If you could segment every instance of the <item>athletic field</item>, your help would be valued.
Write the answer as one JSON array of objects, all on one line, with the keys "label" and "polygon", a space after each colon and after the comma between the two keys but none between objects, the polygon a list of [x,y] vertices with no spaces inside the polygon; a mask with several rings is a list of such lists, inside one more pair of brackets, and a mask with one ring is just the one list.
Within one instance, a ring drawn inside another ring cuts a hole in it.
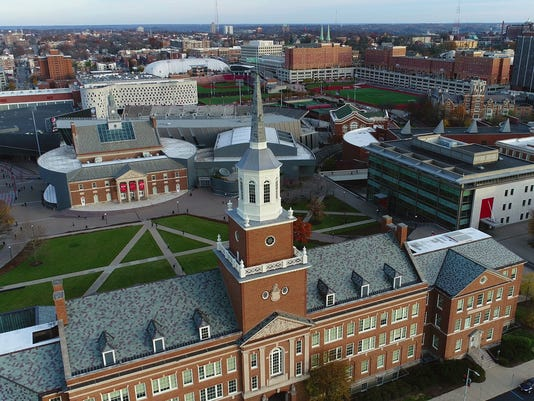
[{"label": "athletic field", "polygon": [[332,96],[340,96],[348,100],[378,106],[386,105],[395,106],[417,101],[419,96],[383,89],[364,87],[362,88],[352,89],[347,89],[327,90],[326,92]]}]

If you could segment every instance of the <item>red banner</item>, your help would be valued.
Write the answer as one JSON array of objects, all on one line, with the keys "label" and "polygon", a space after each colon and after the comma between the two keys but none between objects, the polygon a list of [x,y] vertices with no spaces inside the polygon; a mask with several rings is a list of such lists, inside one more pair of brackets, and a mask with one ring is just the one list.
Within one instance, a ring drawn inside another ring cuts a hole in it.
[{"label": "red banner", "polygon": [[145,186],[144,180],[140,180],[139,183],[139,188],[140,190],[144,190]]},{"label": "red banner", "polygon": [[120,185],[120,192],[123,192],[121,193],[127,192],[127,187],[125,182],[121,182]]},{"label": "red banner", "polygon": [[137,185],[135,181],[130,181],[129,183],[129,187],[130,191],[135,191],[137,187]]}]

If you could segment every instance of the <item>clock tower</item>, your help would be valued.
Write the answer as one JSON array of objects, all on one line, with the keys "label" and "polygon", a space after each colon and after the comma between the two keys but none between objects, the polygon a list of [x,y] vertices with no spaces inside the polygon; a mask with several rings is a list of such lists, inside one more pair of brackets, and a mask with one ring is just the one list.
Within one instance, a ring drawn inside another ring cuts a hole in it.
[{"label": "clock tower", "polygon": [[282,208],[280,193],[280,163],[268,147],[264,122],[260,82],[259,77],[256,73],[252,109],[252,117],[249,146],[236,166],[237,170],[239,191],[237,209],[229,202],[227,211],[229,223],[229,247],[225,248],[219,241],[216,251],[220,261],[221,270],[238,320],[244,333],[274,312],[286,312],[301,316],[306,316],[306,281],[307,257],[305,249],[301,252],[293,246],[293,222],[296,220],[291,209],[287,211]]}]

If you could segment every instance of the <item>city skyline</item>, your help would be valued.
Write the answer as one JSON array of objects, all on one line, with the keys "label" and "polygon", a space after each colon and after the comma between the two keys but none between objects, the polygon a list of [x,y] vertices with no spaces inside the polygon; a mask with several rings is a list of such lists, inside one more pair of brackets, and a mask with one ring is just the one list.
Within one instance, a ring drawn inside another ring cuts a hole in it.
[{"label": "city skyline", "polygon": [[389,0],[355,2],[350,0],[339,0],[328,2],[314,0],[305,2],[300,0],[293,0],[289,11],[286,2],[278,0],[258,0],[254,2],[242,0],[218,0],[218,8],[213,0],[205,3],[205,7],[191,7],[168,0],[152,0],[148,9],[145,2],[120,0],[102,0],[84,1],[74,4],[65,0],[56,0],[53,7],[42,9],[41,3],[36,0],[29,0],[25,2],[11,2],[9,12],[0,17],[0,26],[72,25],[133,24],[209,24],[218,18],[218,24],[345,24],[382,23],[455,23],[458,18],[457,8],[460,3],[460,22],[473,23],[523,22],[532,17],[524,13],[532,7],[531,0],[516,0],[513,7],[503,0],[476,0],[456,2],[443,2],[439,0],[427,0],[424,4],[416,0],[407,0],[400,2]]}]

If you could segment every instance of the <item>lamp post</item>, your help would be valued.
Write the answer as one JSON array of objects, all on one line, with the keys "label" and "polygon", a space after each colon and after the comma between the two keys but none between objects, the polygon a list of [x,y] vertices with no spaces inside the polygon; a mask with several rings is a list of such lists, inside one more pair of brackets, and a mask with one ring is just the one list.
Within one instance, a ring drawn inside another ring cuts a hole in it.
[{"label": "lamp post", "polygon": [[108,222],[107,214],[105,211],[104,216],[106,224],[107,226]]},{"label": "lamp post", "polygon": [[35,119],[34,112],[34,108],[31,109],[33,124],[34,128],[34,132],[36,139],[37,148],[39,157],[41,156],[41,151],[40,146],[37,129]]},{"label": "lamp post", "polygon": [[177,209],[177,214],[181,213],[179,211],[179,200],[176,201]]},{"label": "lamp post", "polygon": [[10,245],[8,245],[8,246],[10,257],[11,260],[13,258],[12,253],[12,246]]},{"label": "lamp post", "polygon": [[467,399],[467,393],[469,385],[471,381],[470,377],[469,377],[471,372],[475,374],[476,376],[480,376],[480,374],[474,370],[473,370],[469,368],[467,370],[466,379],[465,383],[464,396],[463,400],[466,401]]}]

